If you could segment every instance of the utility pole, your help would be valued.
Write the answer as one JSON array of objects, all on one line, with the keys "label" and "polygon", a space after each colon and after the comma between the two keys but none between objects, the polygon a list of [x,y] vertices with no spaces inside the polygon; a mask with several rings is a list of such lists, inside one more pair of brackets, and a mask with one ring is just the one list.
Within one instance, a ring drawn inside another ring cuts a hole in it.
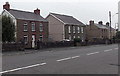
[{"label": "utility pole", "polygon": [[111,38],[111,11],[109,11],[109,15],[110,27],[110,40]]}]

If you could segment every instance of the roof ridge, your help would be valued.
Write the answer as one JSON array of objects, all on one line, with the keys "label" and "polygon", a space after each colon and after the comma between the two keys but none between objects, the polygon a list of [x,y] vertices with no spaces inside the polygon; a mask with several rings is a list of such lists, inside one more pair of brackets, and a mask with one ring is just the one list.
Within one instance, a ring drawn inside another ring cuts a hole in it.
[{"label": "roof ridge", "polygon": [[10,10],[22,12],[31,13],[35,14],[33,13],[35,12],[26,11],[14,9],[10,9]]},{"label": "roof ridge", "polygon": [[49,14],[54,14],[64,16],[73,17],[73,16],[62,14],[55,13],[51,13]]},{"label": "roof ridge", "polygon": [[15,18],[19,19],[30,20],[43,21],[48,21],[40,15],[35,14],[34,12],[23,11],[21,10],[11,9],[7,12],[11,13],[11,16],[12,14]]}]

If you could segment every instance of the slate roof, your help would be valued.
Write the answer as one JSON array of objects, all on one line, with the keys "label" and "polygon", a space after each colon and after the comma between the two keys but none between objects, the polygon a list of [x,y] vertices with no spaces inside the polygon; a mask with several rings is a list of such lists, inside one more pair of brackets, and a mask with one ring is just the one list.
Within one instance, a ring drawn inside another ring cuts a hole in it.
[{"label": "slate roof", "polygon": [[[108,25],[104,26],[107,27],[109,30],[110,28],[110,26],[106,26]],[[111,30],[115,30],[115,28],[111,27]]]},{"label": "slate roof", "polygon": [[80,25],[84,26],[84,24],[78,20],[76,19],[72,16],[64,15],[52,13],[49,14],[53,15],[59,19],[66,24],[76,25]]},{"label": "slate roof", "polygon": [[20,10],[10,9],[8,12],[11,14],[17,19],[29,20],[38,21],[48,21],[46,20],[42,17],[43,16],[38,15],[33,12],[22,11]]},{"label": "slate roof", "polygon": [[94,24],[99,28],[104,29],[108,29],[108,27],[106,27],[106,25]]}]

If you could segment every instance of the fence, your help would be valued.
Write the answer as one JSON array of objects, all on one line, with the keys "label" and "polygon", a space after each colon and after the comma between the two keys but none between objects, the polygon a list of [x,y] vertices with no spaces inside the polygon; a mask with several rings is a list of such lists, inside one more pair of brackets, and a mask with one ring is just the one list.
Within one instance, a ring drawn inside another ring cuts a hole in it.
[{"label": "fence", "polygon": [[24,45],[21,43],[2,43],[2,52],[9,51],[23,51],[24,49]]}]

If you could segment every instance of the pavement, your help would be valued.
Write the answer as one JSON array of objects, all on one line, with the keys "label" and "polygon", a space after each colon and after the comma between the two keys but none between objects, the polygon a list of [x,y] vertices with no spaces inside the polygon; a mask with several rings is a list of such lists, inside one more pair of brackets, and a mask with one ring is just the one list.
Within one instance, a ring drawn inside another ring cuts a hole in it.
[{"label": "pavement", "polygon": [[76,47],[71,47],[57,48],[43,49],[46,51],[37,50],[34,52],[27,51],[23,52],[15,53],[17,52],[12,53],[8,55],[8,53],[4,53],[2,58],[3,60],[3,65],[2,70],[0,73],[1,74],[118,74],[118,66],[119,68],[118,61],[118,46],[117,44],[114,44],[110,45],[96,45],[92,46]]},{"label": "pavement", "polygon": [[100,46],[107,46],[103,44],[104,45],[96,45],[82,46],[75,46],[69,47],[65,47],[51,48],[39,49],[35,50],[37,49],[26,49],[23,51],[13,51],[9,52],[9,51],[6,52],[2,52],[2,56],[6,56],[19,55],[28,54],[40,52],[51,51],[62,51],[64,48],[64,50],[75,49],[86,48]]}]

